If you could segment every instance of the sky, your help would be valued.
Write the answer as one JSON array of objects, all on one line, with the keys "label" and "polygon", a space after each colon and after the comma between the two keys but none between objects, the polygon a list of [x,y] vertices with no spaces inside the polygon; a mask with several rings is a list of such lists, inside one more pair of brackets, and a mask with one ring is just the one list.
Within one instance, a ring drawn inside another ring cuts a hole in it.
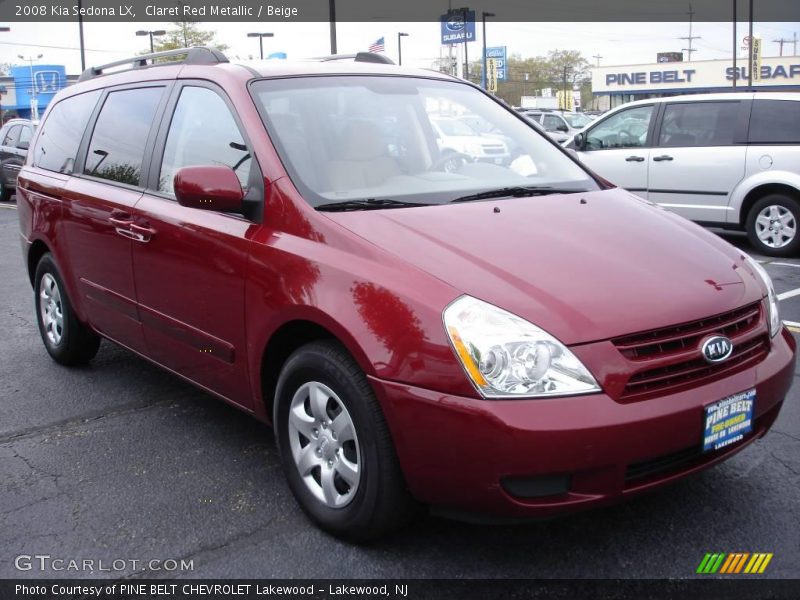
[{"label": "sky", "polygon": [[[678,38],[689,35],[687,23],[513,23],[489,21],[487,25],[487,45],[507,45],[509,55],[518,54],[523,57],[545,55],[552,50],[578,50],[594,65],[599,60],[601,65],[623,65],[655,62],[657,52],[682,50],[687,42]],[[290,60],[330,54],[329,23],[274,22],[270,23],[204,23],[202,28],[217,31],[217,40],[230,46],[226,52],[231,59],[245,60],[258,57],[258,39],[245,37],[248,32],[273,32],[274,38],[264,39],[265,55],[271,52],[286,52]],[[442,50],[439,41],[439,23],[370,23],[337,23],[338,50],[341,54],[364,50],[379,37],[385,38],[387,56],[397,61],[397,32],[409,33],[403,40],[403,65],[429,69]],[[40,64],[65,64],[69,75],[80,72],[77,23],[12,23],[10,32],[0,33],[0,63],[23,64],[18,55],[34,58],[41,54]],[[86,23],[84,27],[87,66],[109,62],[135,55],[149,46],[148,37],[134,36],[137,29],[159,30],[172,27],[171,23]],[[694,23],[692,35],[701,37],[694,42],[693,60],[730,58],[732,42],[732,27],[730,23]],[[792,40],[794,33],[800,38],[800,23],[755,23],[754,33],[763,40],[764,56],[779,56],[779,45],[771,40],[783,38]],[[479,58],[481,50],[481,26],[477,24],[478,41],[469,44],[468,53],[470,60]],[[746,55],[741,48],[742,37],[747,34],[747,23],[739,23],[737,36],[740,56]],[[792,55],[793,44],[784,44],[783,55]]]}]

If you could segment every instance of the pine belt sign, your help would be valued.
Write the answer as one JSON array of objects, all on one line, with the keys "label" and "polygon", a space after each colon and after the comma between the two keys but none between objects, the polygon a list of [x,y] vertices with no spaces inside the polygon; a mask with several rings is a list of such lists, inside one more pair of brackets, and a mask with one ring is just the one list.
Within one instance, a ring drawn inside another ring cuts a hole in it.
[{"label": "pine belt sign", "polygon": [[762,85],[775,86],[800,86],[800,57],[762,57],[760,40],[754,40],[752,62],[746,57],[738,61],[735,69],[730,60],[724,60],[660,63],[625,66],[607,66],[591,68],[593,94],[614,93],[643,93],[667,90],[730,89],[734,80],[746,82],[752,68],[754,82]]}]

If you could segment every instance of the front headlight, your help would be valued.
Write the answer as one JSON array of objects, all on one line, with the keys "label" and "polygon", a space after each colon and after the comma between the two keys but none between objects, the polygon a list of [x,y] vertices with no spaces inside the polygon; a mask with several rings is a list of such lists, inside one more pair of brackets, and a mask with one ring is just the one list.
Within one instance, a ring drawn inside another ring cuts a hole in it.
[{"label": "front headlight", "polygon": [[756,261],[750,257],[746,256],[747,261],[757,275],[761,278],[767,289],[767,297],[766,301],[770,333],[771,337],[777,335],[781,328],[781,321],[779,311],[778,301],[771,278],[764,268]]},{"label": "front headlight", "polygon": [[547,332],[517,316],[497,307],[469,296],[463,296],[446,307],[443,315],[444,323],[451,342],[467,374],[485,398],[516,397],[541,397],[582,394],[598,392],[600,388],[594,378],[570,350]]}]

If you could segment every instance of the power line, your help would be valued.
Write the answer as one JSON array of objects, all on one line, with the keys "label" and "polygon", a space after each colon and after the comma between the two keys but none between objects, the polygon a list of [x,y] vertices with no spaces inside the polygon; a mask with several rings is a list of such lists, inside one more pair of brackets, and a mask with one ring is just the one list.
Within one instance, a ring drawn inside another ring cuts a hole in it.
[{"label": "power line", "polygon": [[[38,48],[69,50],[80,51],[79,47],[60,46],[54,45],[31,44],[14,42],[0,42],[0,45],[15,46]],[[84,50],[93,52],[114,53],[118,54],[125,53],[117,50],[104,50],[87,48]]]}]

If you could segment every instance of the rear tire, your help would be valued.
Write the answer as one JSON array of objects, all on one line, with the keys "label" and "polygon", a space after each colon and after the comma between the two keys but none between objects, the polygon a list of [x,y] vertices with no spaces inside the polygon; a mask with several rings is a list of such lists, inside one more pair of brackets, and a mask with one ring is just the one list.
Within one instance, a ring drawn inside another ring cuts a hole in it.
[{"label": "rear tire", "polygon": [[14,193],[14,189],[6,185],[2,180],[2,174],[0,174],[0,201],[5,202],[10,201],[12,196]]},{"label": "rear tire", "polygon": [[415,503],[408,492],[382,411],[364,374],[346,350],[334,341],[311,342],[296,350],[285,363],[277,383],[274,424],[282,466],[292,492],[307,515],[324,530],[349,541],[362,542],[387,534],[407,522],[413,515]]},{"label": "rear tire", "polygon": [[800,251],[800,204],[793,198],[784,194],[777,193],[767,195],[755,202],[748,214],[746,222],[746,229],[749,241],[758,252],[768,256],[779,257],[787,257],[797,255]]},{"label": "rear tire", "polygon": [[63,365],[72,366],[86,363],[97,354],[101,338],[78,320],[73,310],[59,271],[51,254],[46,252],[41,258],[37,266],[34,281],[36,315],[41,337],[48,352],[55,361]]}]

